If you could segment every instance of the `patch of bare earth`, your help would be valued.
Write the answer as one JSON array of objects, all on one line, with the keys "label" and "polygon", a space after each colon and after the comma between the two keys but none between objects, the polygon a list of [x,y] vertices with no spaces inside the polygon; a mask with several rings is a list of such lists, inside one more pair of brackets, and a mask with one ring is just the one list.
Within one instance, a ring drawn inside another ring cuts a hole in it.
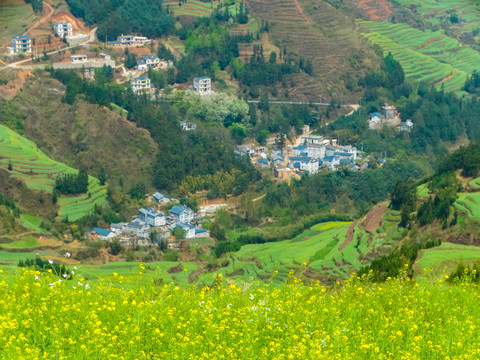
[{"label": "patch of bare earth", "polygon": [[364,10],[369,20],[376,21],[387,21],[392,13],[391,9],[392,5],[389,1],[383,0],[359,0],[357,6],[360,9]]}]

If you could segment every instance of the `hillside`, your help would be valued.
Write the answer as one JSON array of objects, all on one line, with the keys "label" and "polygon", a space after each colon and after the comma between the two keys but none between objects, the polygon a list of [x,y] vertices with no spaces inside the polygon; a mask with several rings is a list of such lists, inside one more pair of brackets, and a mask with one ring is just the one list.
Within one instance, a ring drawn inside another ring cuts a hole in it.
[{"label": "hillside", "polygon": [[61,83],[42,74],[38,74],[35,78],[30,78],[16,98],[12,101],[15,111],[26,115],[22,120],[23,131],[27,137],[34,139],[36,144],[44,150],[46,154],[75,168],[85,165],[91,174],[98,175],[100,169],[104,168],[108,178],[123,179],[125,186],[129,186],[139,181],[143,181],[148,185],[151,169],[150,165],[157,156],[157,146],[148,132],[137,127],[116,112],[104,107],[100,107],[80,100],[73,107],[60,101],[66,89]]},{"label": "hillside", "polygon": [[294,77],[295,86],[289,93],[296,98],[312,101],[329,101],[332,95],[345,101],[356,102],[359,94],[353,94],[345,88],[344,78],[347,72],[352,79],[359,79],[368,69],[378,66],[378,58],[359,34],[358,25],[348,17],[325,1],[312,3],[293,0],[249,0],[248,4],[254,16],[270,23],[270,40],[282,49],[286,45],[287,51],[301,56],[308,60],[312,61],[314,72],[313,78],[301,72]]}]

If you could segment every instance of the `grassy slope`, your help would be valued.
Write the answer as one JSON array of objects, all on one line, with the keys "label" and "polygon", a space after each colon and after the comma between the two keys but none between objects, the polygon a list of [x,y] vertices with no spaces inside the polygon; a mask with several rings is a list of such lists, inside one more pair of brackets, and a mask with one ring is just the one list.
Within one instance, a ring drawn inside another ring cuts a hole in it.
[{"label": "grassy slope", "polygon": [[[55,183],[55,179],[59,174],[74,173],[77,171],[49,158],[30,141],[4,126],[0,124],[0,168],[7,169],[10,162],[12,165],[11,175],[16,178],[24,182],[30,189],[41,190],[52,193]],[[100,186],[98,180],[89,176],[89,192],[91,196],[84,195],[74,196],[61,196],[59,200],[61,217],[68,215],[70,220],[75,220],[93,211],[94,204],[100,204],[106,201],[106,186]]]},{"label": "grassy slope", "polygon": [[[179,2],[175,0],[168,0],[163,2],[163,6],[167,8],[172,11],[175,16],[179,16],[184,15],[198,17],[206,17],[210,16],[212,12],[216,9],[219,4],[219,1],[205,2],[194,0],[188,0],[186,3],[179,6]],[[238,8],[238,4],[233,5],[235,6],[230,6],[229,9],[231,14],[235,15]]]}]

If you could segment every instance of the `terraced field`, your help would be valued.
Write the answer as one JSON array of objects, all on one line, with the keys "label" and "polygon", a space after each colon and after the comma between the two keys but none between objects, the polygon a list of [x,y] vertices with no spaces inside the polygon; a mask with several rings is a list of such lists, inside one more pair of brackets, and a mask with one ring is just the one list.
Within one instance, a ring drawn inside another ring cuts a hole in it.
[{"label": "terraced field", "polygon": [[3,54],[6,50],[6,46],[10,46],[11,37],[15,35],[20,35],[24,33],[35,20],[35,15],[30,4],[25,3],[23,0],[4,0],[0,2],[0,52]]},{"label": "terraced field", "polygon": [[[0,168],[8,169],[10,163],[12,167],[11,175],[25,183],[30,189],[41,190],[51,193],[54,189],[55,179],[58,175],[68,173],[76,173],[76,170],[51,159],[38,149],[36,145],[30,141],[4,126],[0,124]],[[77,196],[63,196],[59,197],[58,202],[60,206],[60,214],[63,218],[68,215],[69,220],[75,220],[93,211],[95,204],[103,204],[106,200],[106,186],[100,186],[99,181],[93,177],[89,177],[89,186],[88,194]]]},{"label": "terraced field", "polygon": [[347,278],[352,271],[358,270],[370,262],[372,254],[382,253],[389,250],[398,243],[401,230],[397,226],[400,219],[398,212],[388,211],[373,222],[381,219],[381,225],[378,232],[367,231],[371,218],[367,215],[364,220],[357,223],[343,222],[330,222],[317,224],[291,240],[261,244],[244,245],[232,258],[228,266],[219,270],[214,274],[205,274],[201,276],[200,281],[207,284],[214,280],[217,273],[222,272],[224,276],[239,281],[249,282],[252,278],[269,279],[275,270],[279,272],[275,281],[284,281],[287,277],[290,270],[306,263],[309,269],[313,269],[336,278],[340,277]]},{"label": "terraced field", "polygon": [[457,40],[447,36],[441,31],[423,31],[412,28],[405,24],[393,24],[385,22],[358,21],[363,26],[372,32],[364,34],[371,42],[380,46],[384,53],[390,52],[402,65],[406,73],[406,77],[415,81],[424,81],[437,87],[444,86],[446,91],[453,91],[462,96],[461,88],[464,84],[469,74],[480,68],[480,53],[469,47],[463,47]]},{"label": "terraced field", "polygon": [[[439,25],[442,21],[446,21],[452,31],[462,34],[473,30],[479,27],[480,13],[480,6],[477,0],[396,0],[396,3],[400,4],[406,7],[415,7],[417,12],[424,16],[426,20],[435,25]],[[450,14],[453,10],[456,12],[459,20],[458,23],[449,23]],[[480,39],[480,38],[477,34],[476,40]]]},{"label": "terraced field", "polygon": [[[270,41],[282,49],[285,45],[288,52],[299,55],[312,62],[315,77],[309,76],[303,73],[297,74],[294,79],[294,88],[290,90],[290,97],[297,99],[306,99],[314,101],[318,101],[321,96],[329,97],[328,92],[335,93],[337,97],[346,96],[347,92],[352,97],[344,101],[354,101],[359,99],[345,90],[343,82],[338,80],[346,72],[350,72],[354,76],[362,76],[361,71],[366,71],[371,65],[371,61],[375,56],[368,46],[363,46],[364,39],[358,34],[358,26],[350,19],[325,1],[283,0],[249,0],[248,5],[253,15],[269,22],[270,26],[269,35]],[[352,57],[356,59],[356,71],[353,67]],[[370,63],[365,63],[366,58]]]},{"label": "terraced field", "polygon": [[[221,3],[218,1],[204,2],[197,0],[189,0],[185,3],[179,6],[179,1],[173,0],[169,0],[163,2],[164,7],[168,8],[176,16],[187,15],[185,16],[204,17],[209,17],[211,14],[217,7]],[[233,6],[229,6],[230,13],[235,15],[238,8],[238,3]]]},{"label": "terraced field", "polygon": [[458,198],[454,205],[458,210],[463,211],[467,214],[469,218],[480,219],[480,193],[459,193]]}]

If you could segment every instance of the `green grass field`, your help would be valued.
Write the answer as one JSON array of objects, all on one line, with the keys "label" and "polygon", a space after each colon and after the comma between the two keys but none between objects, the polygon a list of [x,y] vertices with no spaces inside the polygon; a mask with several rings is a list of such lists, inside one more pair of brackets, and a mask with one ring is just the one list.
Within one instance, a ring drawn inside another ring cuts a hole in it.
[{"label": "green grass field", "polygon": [[[4,126],[0,124],[0,167],[7,170],[10,164],[12,168],[10,172],[12,176],[24,182],[30,189],[37,190],[42,190],[51,193],[55,185],[55,179],[58,175],[68,173],[75,173],[78,171],[63,164],[53,160],[43,153],[34,143],[30,141]],[[95,204],[102,205],[106,200],[106,186],[101,186],[96,178],[89,177],[89,183],[88,194],[76,196],[60,196],[58,200],[60,207],[60,214],[63,218],[68,215],[69,220],[75,220],[93,211]],[[24,217],[23,220],[31,228],[39,225],[38,221],[31,222],[32,218],[29,219]]]},{"label": "green grass field", "polygon": [[441,31],[423,31],[412,28],[405,24],[395,24],[384,22],[358,21],[363,26],[372,32],[364,34],[371,42],[380,46],[384,53],[390,52],[401,64],[405,71],[406,77],[414,81],[424,81],[437,87],[444,86],[446,91],[453,91],[460,95],[465,94],[461,89],[470,73],[478,69],[480,62],[480,53],[470,47],[462,46],[457,40],[447,36]]},{"label": "green grass field", "polygon": [[458,210],[463,211],[467,214],[469,218],[480,219],[480,193],[459,193],[458,198],[454,205]]},{"label": "green grass field", "polygon": [[[173,0],[168,0],[163,2],[163,6],[173,12],[174,16],[179,16],[184,15],[198,17],[209,17],[214,11],[220,3],[219,1],[204,2],[197,0],[189,0],[185,3],[183,3],[179,7],[179,1]],[[229,6],[230,13],[235,16],[239,5],[238,4]],[[225,11],[223,7],[221,11]]]}]

